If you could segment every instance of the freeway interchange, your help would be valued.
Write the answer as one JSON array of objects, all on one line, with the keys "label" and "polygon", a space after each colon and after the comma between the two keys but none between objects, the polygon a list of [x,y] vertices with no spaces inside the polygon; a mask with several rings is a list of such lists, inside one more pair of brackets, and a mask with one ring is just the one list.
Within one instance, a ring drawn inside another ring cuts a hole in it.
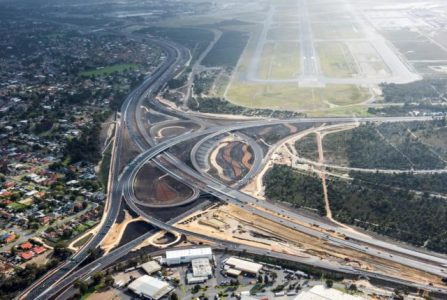
[{"label": "freeway interchange", "polygon": [[[156,101],[155,97],[161,88],[172,78],[177,75],[190,60],[190,56],[187,50],[180,46],[164,40],[153,39],[153,42],[163,49],[166,57],[163,63],[138,87],[128,96],[122,106],[117,123],[109,179],[109,192],[103,217],[97,234],[66,262],[39,280],[21,295],[20,299],[43,299],[64,298],[64,292],[72,287],[76,279],[85,278],[109,265],[126,254],[155,232],[151,231],[82,267],[79,265],[86,259],[93,249],[97,248],[117,219],[123,200],[135,212],[159,229],[174,231],[213,242],[218,247],[244,251],[255,254],[272,256],[343,273],[381,279],[385,281],[447,294],[447,290],[424,283],[411,282],[397,278],[350,267],[337,266],[315,258],[304,258],[282,253],[277,253],[254,247],[227,241],[176,227],[177,218],[169,221],[161,221],[141,208],[135,195],[134,186],[136,176],[143,166],[150,162],[172,177],[194,189],[194,199],[201,193],[211,195],[225,202],[237,205],[253,214],[266,217],[283,225],[334,244],[394,262],[442,277],[446,277],[447,258],[405,248],[395,244],[352,232],[332,224],[319,221],[292,211],[285,210],[265,201],[261,201],[240,191],[238,187],[243,186],[265,165],[266,161],[261,150],[254,145],[255,141],[238,132],[244,129],[285,124],[372,122],[395,122],[430,121],[432,117],[405,117],[337,118],[301,118],[286,120],[269,119],[265,120],[235,121],[223,125],[212,123],[207,116],[202,118],[169,108]],[[186,142],[198,140],[202,142],[230,132],[237,134],[253,146],[255,158],[252,169],[235,187],[231,187],[188,165],[170,153],[169,149]],[[158,142],[148,134],[142,110],[143,105],[147,105],[153,110],[180,120],[189,120],[202,125],[200,130],[189,132]],[[140,152],[120,173],[120,166],[124,164],[119,157],[124,146],[123,134],[125,130]],[[350,239],[338,239],[306,226],[299,225],[303,223],[318,225],[318,227],[341,233]],[[280,212],[285,218],[267,212]],[[192,211],[188,211],[181,215],[185,216]]]}]

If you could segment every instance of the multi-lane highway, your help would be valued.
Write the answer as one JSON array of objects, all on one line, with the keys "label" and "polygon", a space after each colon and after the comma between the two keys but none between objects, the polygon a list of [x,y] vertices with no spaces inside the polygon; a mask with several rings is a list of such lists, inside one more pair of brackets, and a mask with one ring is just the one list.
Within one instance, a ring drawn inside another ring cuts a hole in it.
[{"label": "multi-lane highway", "polygon": [[[165,83],[179,72],[188,61],[190,55],[182,48],[166,41],[154,40],[164,51],[166,58],[156,71],[128,96],[121,109],[121,118],[117,125],[111,175],[111,187],[103,220],[97,234],[75,255],[67,262],[26,291],[22,298],[27,299],[50,299],[76,280],[101,269],[127,253],[139,243],[153,233],[151,232],[113,251],[109,254],[74,272],[75,268],[86,258],[90,250],[98,246],[117,217],[123,195],[131,208],[143,216],[156,227],[168,230],[174,230],[213,241],[229,248],[240,249],[255,253],[266,254],[265,250],[231,243],[196,233],[174,228],[173,221],[165,223],[146,213],[138,206],[133,189],[135,178],[139,171],[147,162],[152,161],[173,177],[183,182],[188,182],[196,189],[213,195],[227,202],[239,205],[252,212],[281,223],[286,226],[326,240],[332,243],[391,260],[419,269],[442,276],[441,265],[447,265],[447,259],[408,249],[392,244],[345,231],[341,228],[324,223],[318,223],[319,227],[341,232],[352,239],[344,240],[332,238],[319,231],[292,221],[296,220],[314,225],[317,221],[293,212],[281,210],[281,214],[287,216],[287,220],[273,214],[268,214],[265,210],[278,211],[278,207],[265,202],[259,202],[254,198],[204,175],[191,168],[166,151],[179,144],[201,137],[216,136],[248,128],[289,123],[347,123],[355,121],[362,122],[395,122],[428,121],[431,117],[359,118],[318,118],[283,120],[260,120],[240,122],[224,126],[211,125],[197,117],[169,109],[154,100],[154,96]],[[186,133],[156,144],[145,128],[141,107],[147,99],[151,108],[179,119],[186,119],[203,125],[200,131]],[[331,264],[314,258],[303,259],[277,253],[267,253],[273,256],[277,256],[324,268],[352,274],[369,275],[390,281],[397,282],[431,290],[436,289],[425,284],[410,283],[381,274],[368,274],[364,271]],[[118,176],[120,152],[123,146],[122,131],[126,129],[132,140],[142,152],[125,167],[122,173]],[[258,158],[250,177],[259,169],[260,160]],[[256,209],[255,204],[265,209]],[[161,155],[167,164],[160,160]],[[380,254],[377,248],[381,249]]]}]

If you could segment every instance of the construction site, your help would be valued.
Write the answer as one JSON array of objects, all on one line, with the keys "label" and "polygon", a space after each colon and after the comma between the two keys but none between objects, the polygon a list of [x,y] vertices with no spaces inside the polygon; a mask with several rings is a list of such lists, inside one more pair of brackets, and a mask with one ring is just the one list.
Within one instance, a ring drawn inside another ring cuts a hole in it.
[{"label": "construction site", "polygon": [[[224,240],[265,249],[271,251],[287,254],[310,260],[328,261],[332,264],[337,264],[341,266],[397,276],[403,279],[442,286],[442,282],[439,277],[383,259],[346,248],[337,246],[325,239],[319,239],[297,230],[285,227],[279,222],[275,222],[270,219],[254,214],[237,206],[225,204],[200,212],[181,221],[176,225],[180,228],[185,229],[215,237]],[[320,231],[328,237],[342,240],[346,237],[338,233],[327,231],[321,228],[315,227],[311,229]],[[300,226],[308,227],[310,225],[288,219]],[[273,215],[273,212],[267,212]]]}]

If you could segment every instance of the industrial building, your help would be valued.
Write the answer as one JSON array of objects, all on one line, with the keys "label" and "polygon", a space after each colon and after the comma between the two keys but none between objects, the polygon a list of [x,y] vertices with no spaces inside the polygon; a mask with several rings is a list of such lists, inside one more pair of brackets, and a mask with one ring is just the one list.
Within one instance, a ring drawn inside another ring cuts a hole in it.
[{"label": "industrial building", "polygon": [[145,263],[140,266],[148,275],[150,275],[154,273],[158,272],[161,270],[161,266],[155,261],[150,261]]},{"label": "industrial building", "polygon": [[[261,270],[263,266],[262,264],[257,263],[250,261],[241,259],[234,257],[230,257],[225,261],[225,265],[229,267],[227,270],[231,269],[236,270],[253,275],[257,275]],[[232,275],[236,275],[237,271],[232,271]]]},{"label": "industrial building", "polygon": [[171,292],[174,288],[168,284],[168,283],[148,275],[143,275],[129,284],[128,288],[133,292],[139,296],[152,300],[157,300],[161,298]]},{"label": "industrial building", "polygon": [[209,278],[210,277],[204,276],[195,276],[191,273],[187,273],[186,276],[186,280],[187,284],[197,284],[206,282]]},{"label": "industrial building", "polygon": [[212,252],[211,248],[207,247],[205,248],[196,248],[184,249],[178,250],[166,251],[166,258],[165,263],[169,266],[184,263],[190,263],[193,259],[204,258],[211,260],[212,258]]},{"label": "industrial building", "polygon": [[191,262],[194,277],[211,277],[213,273],[212,268],[210,264],[209,259],[205,258],[200,258],[196,259],[193,259]]},{"label": "industrial building", "polygon": [[325,300],[329,299],[334,300],[366,300],[366,298],[359,296],[355,296],[344,293],[338,290],[332,288],[328,288],[322,285],[318,285],[311,288],[310,290],[301,292],[294,300]]}]

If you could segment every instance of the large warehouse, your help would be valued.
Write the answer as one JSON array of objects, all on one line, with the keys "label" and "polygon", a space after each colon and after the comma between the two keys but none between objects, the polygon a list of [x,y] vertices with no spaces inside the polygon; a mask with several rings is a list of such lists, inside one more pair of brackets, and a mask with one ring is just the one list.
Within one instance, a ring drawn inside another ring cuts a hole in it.
[{"label": "large warehouse", "polygon": [[170,251],[166,251],[166,264],[169,266],[184,263],[189,263],[194,259],[202,258],[206,258],[209,260],[213,259],[212,258],[212,252],[211,248],[207,247],[208,248],[195,248],[176,250]]},{"label": "large warehouse", "polygon": [[322,285],[317,285],[309,290],[301,292],[294,300],[325,300],[329,299],[334,300],[366,300],[367,298],[359,296],[350,295],[342,292],[338,290],[331,288],[327,288]]},{"label": "large warehouse", "polygon": [[157,300],[161,298],[172,291],[174,288],[167,283],[156,278],[146,275],[144,275],[133,281],[128,287],[129,289],[139,296],[142,297],[153,300]]},{"label": "large warehouse", "polygon": [[238,270],[242,272],[247,273],[254,275],[257,275],[261,269],[262,269],[263,265],[251,261],[245,260],[240,259],[235,257],[229,257],[225,262],[225,264],[233,269]]}]

